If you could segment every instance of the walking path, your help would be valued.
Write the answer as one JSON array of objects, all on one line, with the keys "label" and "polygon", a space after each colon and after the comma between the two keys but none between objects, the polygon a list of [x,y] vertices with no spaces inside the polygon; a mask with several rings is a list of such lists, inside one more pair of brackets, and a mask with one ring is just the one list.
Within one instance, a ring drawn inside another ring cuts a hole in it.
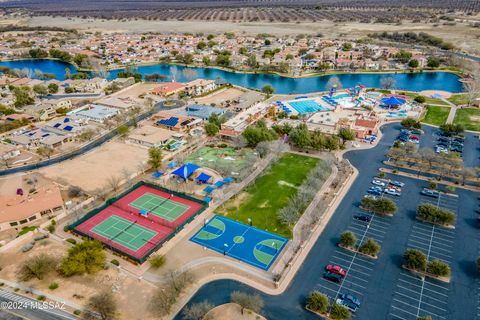
[{"label": "walking path", "polygon": [[445,102],[449,105],[451,106],[450,111],[448,117],[446,121],[447,124],[452,124],[454,120],[458,106],[454,104],[446,99],[442,98],[441,100]]}]

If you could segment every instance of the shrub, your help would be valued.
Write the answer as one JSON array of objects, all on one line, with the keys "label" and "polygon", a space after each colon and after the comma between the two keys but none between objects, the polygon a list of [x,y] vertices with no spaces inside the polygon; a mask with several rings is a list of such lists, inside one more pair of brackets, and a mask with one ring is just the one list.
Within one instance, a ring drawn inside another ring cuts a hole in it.
[{"label": "shrub", "polygon": [[52,290],[54,290],[58,288],[59,287],[58,283],[54,282],[53,282],[49,285],[49,289]]},{"label": "shrub", "polygon": [[386,215],[390,215],[396,212],[397,208],[394,202],[391,200],[387,198],[371,199],[373,198],[362,198],[361,203],[362,208],[366,209],[365,210],[379,214]]},{"label": "shrub", "polygon": [[415,101],[419,103],[425,103],[426,101],[426,97],[424,96],[417,96],[414,98],[414,102]]},{"label": "shrub", "polygon": [[47,229],[50,233],[54,233],[56,228],[55,229],[55,225],[51,224],[47,227]]},{"label": "shrub", "polygon": [[47,298],[43,295],[39,295],[37,298],[37,300],[41,301],[45,301],[46,299]]},{"label": "shrub", "polygon": [[360,252],[374,257],[379,253],[381,248],[379,244],[372,239],[369,239],[366,241],[360,246],[359,251]]},{"label": "shrub", "polygon": [[432,320],[432,317],[429,315],[425,315],[427,316],[423,316],[417,317],[417,320]]},{"label": "shrub", "polygon": [[78,316],[79,315],[81,314],[81,311],[77,309],[73,311],[73,314]]},{"label": "shrub", "polygon": [[166,261],[166,259],[164,256],[160,255],[156,255],[150,259],[150,264],[152,268],[157,269],[164,265]]},{"label": "shrub", "polygon": [[427,271],[432,274],[436,276],[441,276],[446,277],[450,275],[450,267],[445,263],[437,259],[435,259],[428,263],[427,267]]},{"label": "shrub", "polygon": [[416,249],[407,249],[404,254],[405,266],[410,269],[417,270],[425,270],[425,269],[427,265],[427,260],[426,255],[422,252]]},{"label": "shrub", "polygon": [[75,245],[77,242],[75,239],[71,238],[66,238],[68,239],[64,240],[70,243]]},{"label": "shrub", "polygon": [[329,305],[328,297],[324,294],[321,293],[317,291],[313,291],[307,298],[307,308],[313,311],[323,314],[327,312]]},{"label": "shrub", "polygon": [[51,256],[42,253],[42,254],[33,257],[22,263],[17,273],[19,280],[23,281],[27,281],[34,278],[41,280],[50,272],[54,270],[56,265],[56,259]]},{"label": "shrub", "polygon": [[113,259],[109,262],[112,262],[110,263],[116,266],[119,266],[120,264],[118,260],[114,259]]},{"label": "shrub", "polygon": [[64,232],[69,232],[70,230],[69,226],[67,225],[65,225],[63,229]]},{"label": "shrub", "polygon": [[60,269],[64,276],[71,276],[77,274],[94,273],[102,269],[105,265],[106,256],[103,247],[102,243],[96,240],[86,240],[77,244],[68,250],[68,254],[63,260],[61,264]]},{"label": "shrub", "polygon": [[330,318],[336,320],[346,320],[351,318],[351,313],[345,306],[338,304],[334,304],[331,309],[330,312]]},{"label": "shrub", "polygon": [[340,242],[339,244],[344,247],[353,247],[357,241],[356,237],[355,236],[352,232],[348,231],[346,231],[342,233],[340,238]]}]

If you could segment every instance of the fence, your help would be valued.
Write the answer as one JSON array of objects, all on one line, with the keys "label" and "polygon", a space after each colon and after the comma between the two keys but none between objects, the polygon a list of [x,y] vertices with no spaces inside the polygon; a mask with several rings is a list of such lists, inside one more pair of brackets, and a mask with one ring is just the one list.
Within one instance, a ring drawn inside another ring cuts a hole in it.
[{"label": "fence", "polygon": [[77,226],[90,219],[106,208],[125,196],[129,193],[138,188],[145,185],[146,186],[181,197],[200,204],[203,206],[183,223],[174,229],[172,233],[158,243],[141,258],[134,257],[114,247],[108,247],[113,251],[128,258],[133,261],[141,264],[153,253],[159,249],[163,244],[169,240],[179,232],[197,216],[205,210],[209,205],[204,201],[180,192],[170,190],[151,182],[140,181],[117,196],[116,196],[105,201],[103,205],[91,211],[68,226],[69,229],[84,237],[91,238],[91,236],[76,229]]}]

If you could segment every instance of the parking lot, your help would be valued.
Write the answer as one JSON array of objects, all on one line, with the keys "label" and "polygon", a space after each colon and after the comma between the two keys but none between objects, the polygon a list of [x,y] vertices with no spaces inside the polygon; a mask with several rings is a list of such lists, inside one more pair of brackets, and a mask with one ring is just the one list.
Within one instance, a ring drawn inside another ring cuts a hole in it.
[{"label": "parking lot", "polygon": [[[420,316],[429,315],[436,319],[448,319],[448,308],[449,284],[429,278],[422,278],[403,269],[399,274],[392,302],[392,308],[389,314],[395,319],[415,319]],[[408,240],[406,249],[417,249],[425,253],[427,257],[427,261],[438,259],[451,265],[454,261],[453,254],[455,235],[455,229],[448,229],[418,221],[414,221]],[[450,210],[457,214],[458,200],[458,196],[454,195],[441,194],[437,199],[424,196],[420,197],[419,204],[430,203],[441,208]]]}]

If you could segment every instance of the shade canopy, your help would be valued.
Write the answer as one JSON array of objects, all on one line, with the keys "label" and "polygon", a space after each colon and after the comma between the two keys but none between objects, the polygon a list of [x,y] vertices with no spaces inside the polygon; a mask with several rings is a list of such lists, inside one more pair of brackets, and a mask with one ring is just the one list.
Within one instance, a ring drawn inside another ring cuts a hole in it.
[{"label": "shade canopy", "polygon": [[178,176],[184,179],[186,179],[197,170],[202,167],[195,164],[187,163],[185,164],[174,171],[171,174]]},{"label": "shade canopy", "polygon": [[159,178],[165,173],[161,172],[155,172],[151,175],[155,178]]},{"label": "shade canopy", "polygon": [[406,101],[406,100],[392,96],[388,98],[383,98],[382,101],[383,104],[389,106],[394,106],[403,105]]},{"label": "shade canopy", "polygon": [[202,190],[207,194],[209,194],[215,190],[215,188],[211,186],[208,186]]},{"label": "shade canopy", "polygon": [[211,179],[211,176],[203,172],[196,178],[197,181],[202,182],[208,182],[209,179]]}]

